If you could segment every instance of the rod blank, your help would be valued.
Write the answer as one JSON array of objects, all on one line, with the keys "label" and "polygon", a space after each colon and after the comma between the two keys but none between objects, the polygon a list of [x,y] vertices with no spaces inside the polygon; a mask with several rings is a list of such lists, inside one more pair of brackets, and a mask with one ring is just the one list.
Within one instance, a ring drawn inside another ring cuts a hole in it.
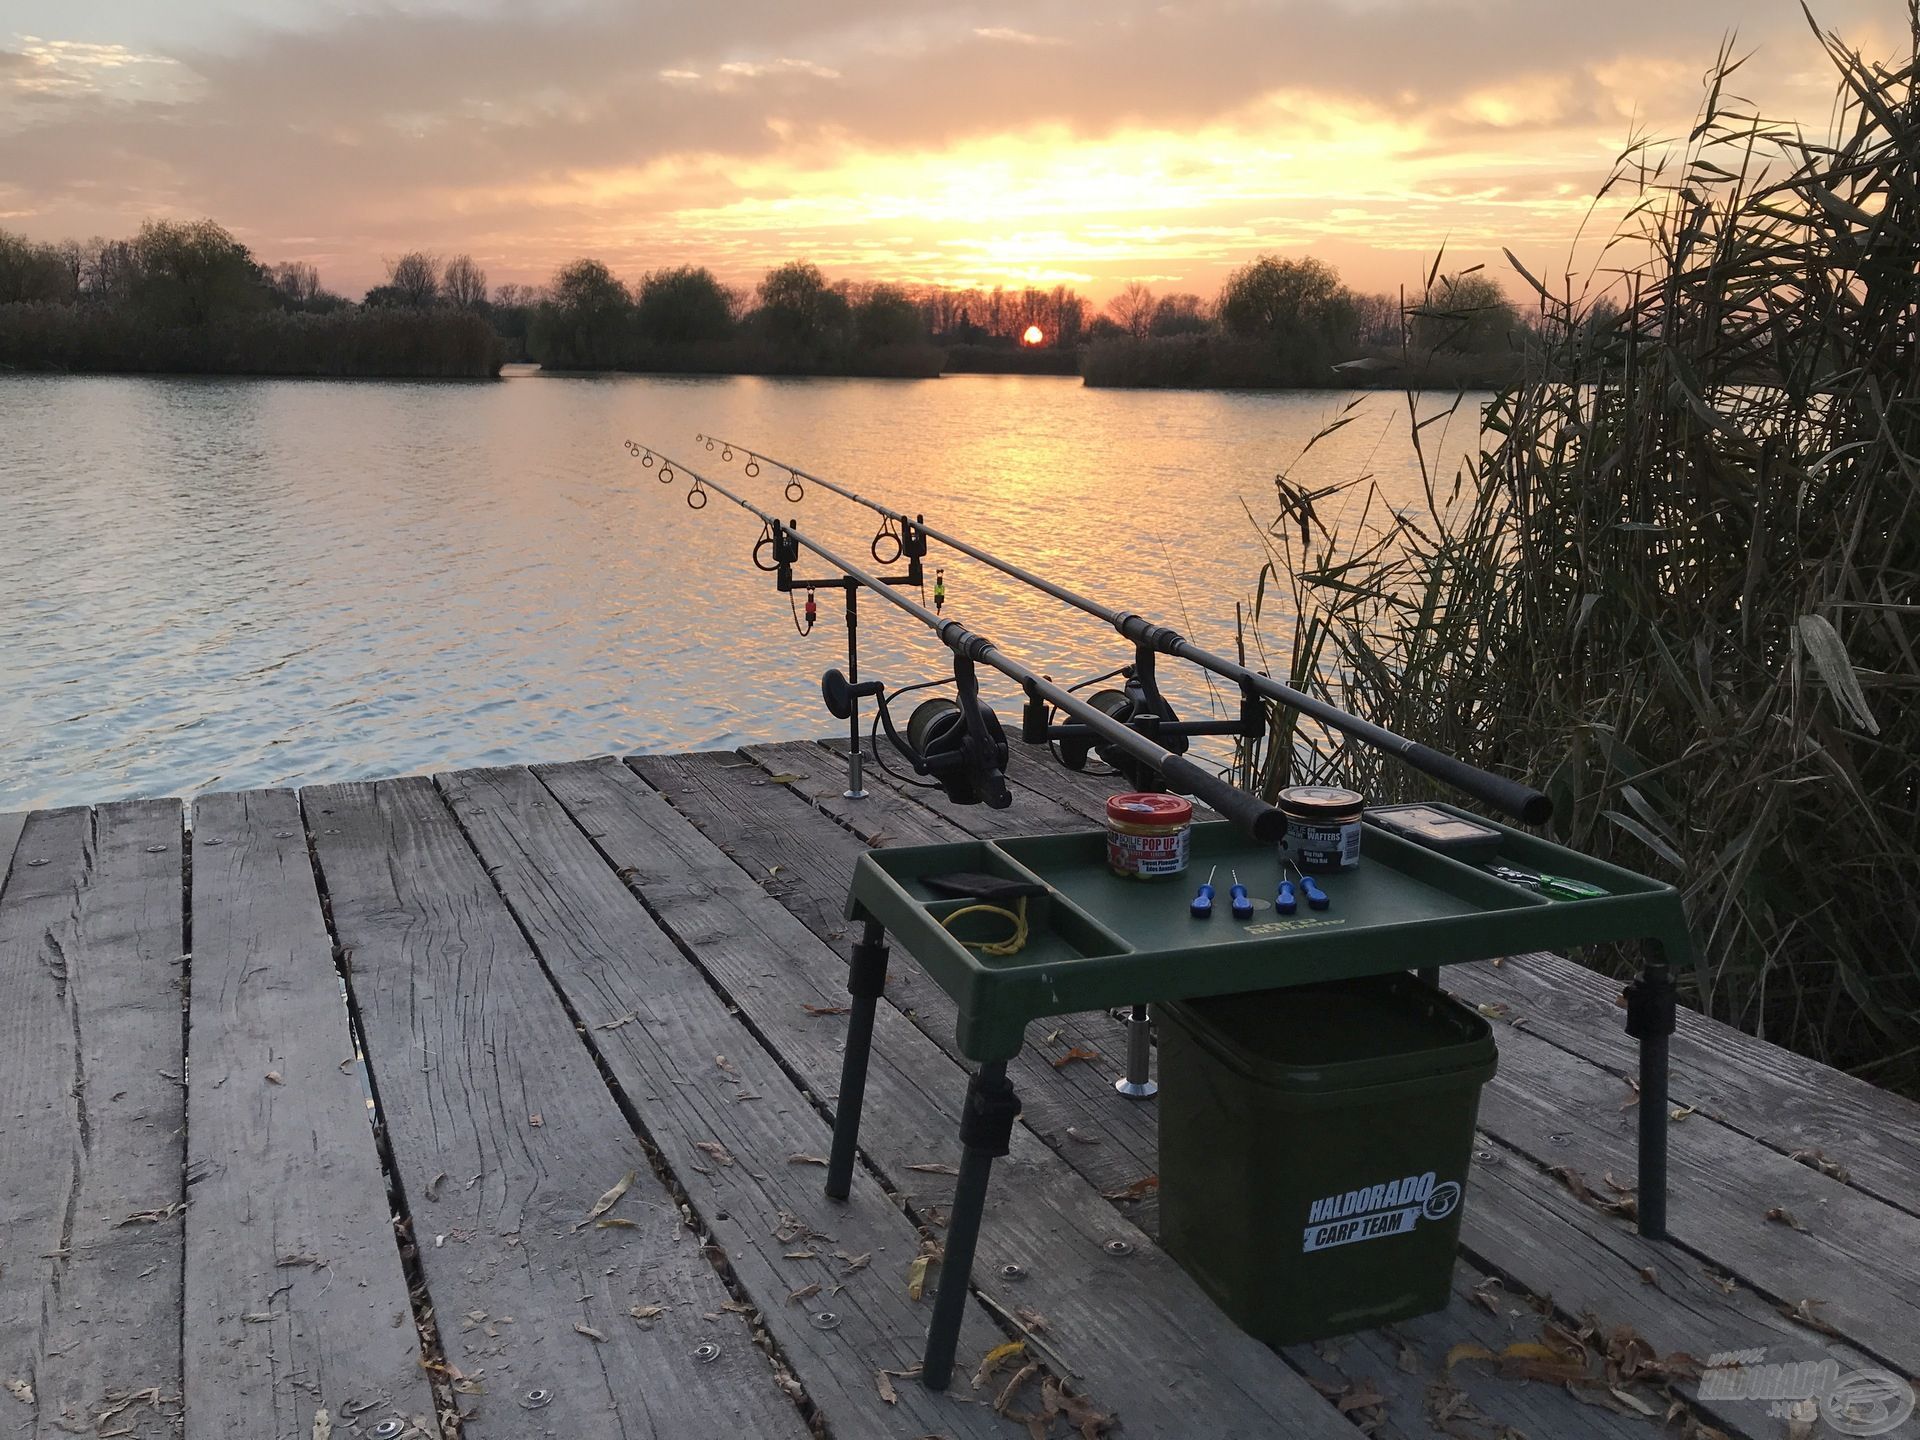
[{"label": "rod blank", "polygon": [[1375,748],[1454,789],[1531,825],[1541,825],[1551,817],[1552,803],[1544,793],[1515,780],[1495,774],[1414,741],[1199,646],[1174,631],[1132,612],[1118,610],[1046,579],[1022,567],[839,484],[743,446],[714,437],[715,442],[739,450],[862,505],[889,519],[913,524],[932,539],[1109,624],[1127,639],[1189,662],[1257,692]]},{"label": "rod blank", "polygon": [[775,529],[926,625],[957,656],[990,666],[1021,686],[1030,698],[1044,700],[1083,724],[1106,741],[1154,768],[1175,791],[1195,796],[1257,840],[1276,843],[1285,833],[1286,817],[1258,797],[1176,755],[1005,655],[991,640],[954,619],[946,619],[741,496],[683,464],[661,455],[662,462],[687,475],[697,487],[714,491]]}]

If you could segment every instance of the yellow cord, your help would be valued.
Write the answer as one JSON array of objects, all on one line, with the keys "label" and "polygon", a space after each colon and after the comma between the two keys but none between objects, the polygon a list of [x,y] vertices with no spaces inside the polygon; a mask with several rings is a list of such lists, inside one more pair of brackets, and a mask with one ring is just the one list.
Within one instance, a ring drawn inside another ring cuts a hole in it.
[{"label": "yellow cord", "polygon": [[982,903],[966,906],[947,915],[942,921],[942,926],[950,932],[954,922],[964,916],[976,913],[985,913],[1003,917],[1012,923],[1014,928],[1011,934],[1003,940],[986,942],[961,940],[961,944],[991,956],[1011,956],[1023,949],[1028,940],[1027,898],[1023,896],[1017,902],[1017,912],[999,906]]}]

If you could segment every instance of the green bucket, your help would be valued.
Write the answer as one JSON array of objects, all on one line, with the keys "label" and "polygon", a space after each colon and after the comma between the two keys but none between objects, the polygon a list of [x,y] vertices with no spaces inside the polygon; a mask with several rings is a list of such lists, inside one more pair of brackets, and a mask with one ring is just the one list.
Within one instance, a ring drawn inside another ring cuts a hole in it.
[{"label": "green bucket", "polygon": [[1480,1089],[1495,1072],[1497,1057],[1490,1029],[1479,1015],[1405,973],[1154,1006],[1160,1037],[1160,1188],[1162,1245],[1245,1330],[1270,1344],[1283,1345],[1370,1328],[1443,1308],[1448,1302]]}]

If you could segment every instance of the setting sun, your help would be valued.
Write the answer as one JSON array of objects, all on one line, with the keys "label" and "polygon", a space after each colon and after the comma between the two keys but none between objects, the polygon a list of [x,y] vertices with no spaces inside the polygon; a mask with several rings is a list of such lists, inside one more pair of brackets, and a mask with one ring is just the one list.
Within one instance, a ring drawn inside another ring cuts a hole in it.
[{"label": "setting sun", "polygon": [[1043,330],[1037,325],[1029,325],[1022,336],[1023,343],[1029,346],[1039,346],[1045,338]]}]

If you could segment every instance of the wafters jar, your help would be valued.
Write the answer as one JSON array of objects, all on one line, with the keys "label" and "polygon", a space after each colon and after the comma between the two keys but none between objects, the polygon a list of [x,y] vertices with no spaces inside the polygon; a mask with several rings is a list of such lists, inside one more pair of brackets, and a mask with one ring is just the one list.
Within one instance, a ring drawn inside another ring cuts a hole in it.
[{"label": "wafters jar", "polygon": [[1304,872],[1326,873],[1356,868],[1360,862],[1364,798],[1359,792],[1332,786],[1294,786],[1281,791],[1274,802],[1287,820],[1287,832],[1280,844],[1280,858]]},{"label": "wafters jar", "polygon": [[1108,865],[1114,874],[1130,879],[1149,880],[1169,878],[1183,873],[1188,866],[1193,809],[1191,802],[1177,795],[1144,792],[1119,794],[1109,798],[1106,805]]}]

